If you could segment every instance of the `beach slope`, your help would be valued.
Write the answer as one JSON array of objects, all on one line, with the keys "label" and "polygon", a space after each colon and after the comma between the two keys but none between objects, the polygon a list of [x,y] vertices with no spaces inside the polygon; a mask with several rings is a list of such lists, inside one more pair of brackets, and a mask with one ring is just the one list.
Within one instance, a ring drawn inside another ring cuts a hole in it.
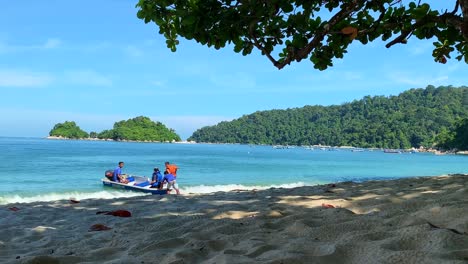
[{"label": "beach slope", "polygon": [[[435,176],[383,181],[373,181],[358,183],[348,182],[290,189],[240,190],[201,195],[189,194],[181,196],[150,196],[105,200],[65,201],[0,205],[0,262],[11,263],[361,263],[468,263],[468,175]],[[122,209],[131,213],[131,217],[120,217],[100,212],[114,212]]]}]

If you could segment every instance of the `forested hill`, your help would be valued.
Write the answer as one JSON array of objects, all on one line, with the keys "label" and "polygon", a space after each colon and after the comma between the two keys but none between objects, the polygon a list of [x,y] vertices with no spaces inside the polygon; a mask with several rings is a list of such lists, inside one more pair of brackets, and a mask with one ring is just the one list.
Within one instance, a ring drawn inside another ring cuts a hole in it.
[{"label": "forested hill", "polygon": [[137,141],[166,142],[176,142],[181,141],[180,136],[172,129],[167,127],[160,122],[154,122],[149,117],[139,116],[134,118],[117,122],[114,123],[113,129],[103,131],[99,133],[93,132],[87,133],[79,128],[74,121],[68,121],[56,124],[49,134],[51,136],[73,139],[85,139],[89,138],[94,139],[112,139],[118,141],[124,140]]},{"label": "forested hill", "polygon": [[429,86],[425,89],[412,89],[404,92],[397,96],[367,96],[362,99],[340,105],[326,106],[308,106],[283,110],[260,111],[229,122],[222,122],[214,126],[205,127],[195,131],[189,139],[199,142],[224,143],[311,145],[319,144],[337,146],[349,146],[391,148],[406,148],[424,146],[432,146],[436,135],[443,129],[452,130],[456,122],[468,116],[468,87],[438,87]]}]

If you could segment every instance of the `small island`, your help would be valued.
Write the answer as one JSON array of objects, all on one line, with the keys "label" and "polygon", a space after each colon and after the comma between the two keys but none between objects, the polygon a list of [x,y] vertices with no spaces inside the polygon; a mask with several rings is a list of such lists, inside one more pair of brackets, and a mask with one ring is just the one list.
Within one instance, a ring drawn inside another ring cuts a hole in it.
[{"label": "small island", "polygon": [[150,118],[141,116],[130,119],[114,123],[113,129],[105,130],[99,133],[93,132],[88,133],[84,131],[73,121],[66,121],[63,123],[57,123],[49,133],[49,139],[73,139],[96,140],[130,141],[145,142],[180,142],[181,140],[180,136],[172,129],[167,127],[160,122],[153,122]]},{"label": "small island", "polygon": [[59,138],[76,139],[80,139],[89,138],[89,134],[81,129],[74,121],[66,121],[63,123],[57,123],[49,133],[50,138],[51,137]]}]

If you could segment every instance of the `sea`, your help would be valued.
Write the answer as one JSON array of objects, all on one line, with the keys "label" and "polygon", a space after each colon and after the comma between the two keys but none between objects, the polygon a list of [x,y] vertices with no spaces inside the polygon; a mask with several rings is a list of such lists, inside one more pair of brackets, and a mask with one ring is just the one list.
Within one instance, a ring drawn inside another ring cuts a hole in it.
[{"label": "sea", "polygon": [[154,167],[164,168],[164,162],[168,161],[175,164],[179,167],[177,180],[182,193],[209,193],[239,189],[289,188],[347,181],[385,180],[409,177],[432,176],[461,173],[468,174],[468,155],[436,155],[429,153],[385,153],[381,150],[367,150],[355,152],[348,149],[308,148],[300,147],[278,148],[260,145],[218,144],[150,143],[76,140],[54,140],[39,138],[0,137],[0,204],[23,203],[69,199],[110,199],[135,196],[149,195],[137,192],[118,190],[103,186],[101,181],[106,170],[115,168],[120,160],[126,163],[122,171],[130,175],[151,176]]}]

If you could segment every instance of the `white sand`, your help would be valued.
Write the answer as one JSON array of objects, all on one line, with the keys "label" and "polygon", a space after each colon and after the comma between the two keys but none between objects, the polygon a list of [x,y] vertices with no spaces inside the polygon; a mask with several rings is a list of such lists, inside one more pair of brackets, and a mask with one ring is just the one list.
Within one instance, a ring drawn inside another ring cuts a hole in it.
[{"label": "white sand", "polygon": [[[335,188],[328,185],[287,189],[271,189],[263,191],[243,191],[205,195],[161,196],[136,197],[114,200],[84,200],[76,204],[65,201],[24,204],[0,205],[0,262],[7,263],[288,263],[468,263],[468,174],[358,183],[337,183]],[[127,209],[133,217],[124,218],[101,214],[96,215],[97,211]],[[113,229],[103,231],[88,231],[93,224],[103,224]],[[330,204],[340,208],[324,208],[321,204]],[[11,211],[10,207],[17,207],[19,211]]]}]

